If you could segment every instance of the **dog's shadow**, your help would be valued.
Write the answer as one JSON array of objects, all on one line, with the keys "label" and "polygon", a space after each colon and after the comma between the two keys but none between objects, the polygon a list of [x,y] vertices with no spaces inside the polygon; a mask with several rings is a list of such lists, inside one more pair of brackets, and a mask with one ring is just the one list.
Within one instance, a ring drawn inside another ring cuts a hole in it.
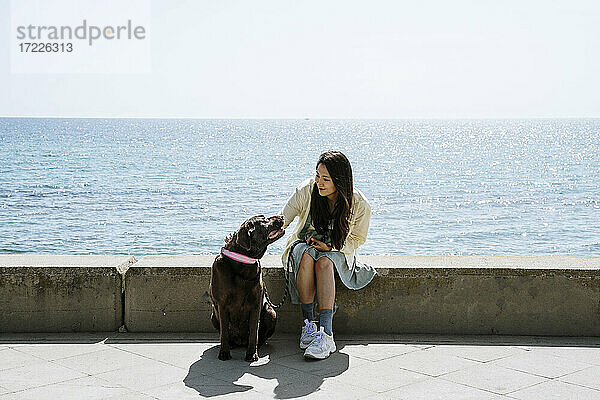
[{"label": "dog's shadow", "polygon": [[[325,378],[337,376],[347,370],[349,366],[349,356],[340,352],[342,345],[325,360],[308,360],[303,357],[303,352],[297,346],[281,350],[279,346],[293,346],[289,343],[277,342],[273,344],[266,343],[258,350],[261,357],[257,362],[249,363],[243,360],[245,349],[232,349],[232,360],[224,361],[219,360],[217,356],[220,348],[218,344],[204,351],[199,360],[192,364],[183,382],[187,386],[197,391],[201,396],[211,397],[238,392],[245,392],[253,389],[264,392],[264,387],[255,387],[250,384],[235,383],[247,374],[252,375],[241,380],[250,382],[257,381],[252,376],[265,380],[277,380],[276,385],[273,390],[275,398],[285,399],[305,396],[316,391],[323,383]],[[286,354],[281,351],[289,350]],[[276,358],[270,359],[271,354]]]}]

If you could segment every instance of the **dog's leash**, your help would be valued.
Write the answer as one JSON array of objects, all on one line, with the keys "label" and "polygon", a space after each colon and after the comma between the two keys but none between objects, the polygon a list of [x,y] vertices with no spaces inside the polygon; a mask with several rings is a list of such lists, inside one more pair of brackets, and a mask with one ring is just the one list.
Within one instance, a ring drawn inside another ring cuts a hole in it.
[{"label": "dog's leash", "polygon": [[[284,272],[285,282],[285,287],[284,294],[282,299],[277,305],[273,303],[272,302],[269,297],[266,284],[264,287],[265,289],[265,296],[266,300],[270,306],[271,305],[274,309],[280,308],[285,302],[286,301],[289,294],[288,283],[288,279]],[[259,265],[260,267],[260,263],[259,261]]]},{"label": "dog's leash", "polygon": [[[289,282],[287,275],[284,271],[285,282],[286,280],[284,295],[280,303],[276,305],[272,303],[268,295],[267,288],[265,284],[265,297],[268,303],[275,309],[280,308],[285,302],[289,296]],[[301,240],[297,240],[297,241],[293,243],[290,249],[288,259],[288,274],[290,269],[293,256],[293,250],[297,244],[305,242]],[[339,306],[336,298],[334,301],[333,315],[337,312]],[[260,265],[260,261],[258,259],[259,267],[263,268]]]},{"label": "dog's leash", "polygon": [[[289,285],[288,274],[290,269],[293,255],[293,250],[296,245],[304,241],[298,240],[293,243],[289,251],[288,260],[287,270],[288,272],[284,271],[285,283],[285,289],[283,297],[281,301],[276,305],[272,303],[269,297],[266,285],[265,286],[265,297],[267,301],[272,307],[276,309],[281,307],[285,302],[289,296]],[[260,260],[259,265],[260,267]]]}]

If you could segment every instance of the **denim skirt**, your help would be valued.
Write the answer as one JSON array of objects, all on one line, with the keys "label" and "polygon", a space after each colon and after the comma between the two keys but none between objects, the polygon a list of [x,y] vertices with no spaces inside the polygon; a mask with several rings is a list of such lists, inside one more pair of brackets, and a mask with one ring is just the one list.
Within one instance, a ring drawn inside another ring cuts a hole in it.
[{"label": "denim skirt", "polygon": [[287,277],[289,294],[291,303],[296,304],[300,304],[299,296],[296,284],[296,280],[301,260],[304,253],[307,253],[316,261],[322,257],[326,257],[331,260],[340,279],[347,288],[355,290],[360,289],[368,284],[376,273],[374,268],[359,262],[355,259],[353,268],[349,268],[344,253],[337,251],[328,251],[322,252],[304,242],[297,242],[290,253],[290,261],[293,273],[288,273],[285,267]]}]

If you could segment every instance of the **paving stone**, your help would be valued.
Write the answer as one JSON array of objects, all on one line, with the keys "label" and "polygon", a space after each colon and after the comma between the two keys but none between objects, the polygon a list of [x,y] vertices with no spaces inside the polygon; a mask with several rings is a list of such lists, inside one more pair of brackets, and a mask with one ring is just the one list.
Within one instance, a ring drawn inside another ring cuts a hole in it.
[{"label": "paving stone", "polygon": [[158,362],[149,359],[142,356],[118,349],[108,348],[107,349],[91,353],[74,356],[57,360],[54,363],[91,375],[95,375],[106,372],[119,369],[128,369],[133,370],[149,363],[157,364]]},{"label": "paving stone", "polygon": [[126,393],[115,396],[105,398],[102,400],[157,400],[154,397],[143,394],[139,392],[135,392],[130,390]]},{"label": "paving stone", "polygon": [[110,345],[110,347],[152,359],[183,368],[189,368],[192,364],[201,359],[203,353],[214,346],[214,344],[182,343],[166,343],[148,344],[144,343],[142,344],[120,344]]},{"label": "paving stone", "polygon": [[589,367],[590,364],[550,355],[538,354],[531,352],[526,353],[505,358],[492,362],[496,365],[548,378],[554,378],[584,369]]},{"label": "paving stone", "polygon": [[400,355],[419,350],[426,346],[418,346],[403,344],[396,344],[392,343],[388,344],[378,343],[372,343],[370,344],[361,344],[355,345],[349,344],[344,346],[340,351],[342,353],[347,354],[353,357],[357,357],[372,361],[378,361]]},{"label": "paving stone", "polygon": [[438,378],[432,378],[408,385],[383,393],[390,398],[412,400],[445,400],[449,399],[456,400],[500,400],[505,399],[503,396],[467,386],[457,383],[451,382]]},{"label": "paving stone", "polygon": [[554,399],[559,400],[571,399],[584,400],[596,400],[600,399],[600,391],[559,381],[555,380],[551,380],[539,384],[510,393],[509,396],[516,399],[526,400],[537,399],[550,400]]},{"label": "paving stone", "polygon": [[395,358],[374,362],[369,362],[346,371],[335,377],[336,382],[343,384],[354,386],[369,390],[373,392],[380,393],[429,378],[429,376],[400,368],[394,363]]},{"label": "paving stone", "polygon": [[325,378],[317,387],[310,381],[302,382],[298,384],[293,384],[281,386],[276,389],[273,394],[273,398],[291,398],[314,399],[322,399],[329,400],[334,399],[355,400],[364,399],[375,394],[374,392],[369,390],[348,384],[338,382],[336,378]]},{"label": "paving stone", "polygon": [[[215,338],[165,334],[125,334],[94,342],[97,338],[73,335],[62,336],[37,334],[25,340],[12,334],[9,344],[3,336],[0,348],[0,400],[43,398],[104,398],[116,400],[143,399],[253,398],[364,399],[374,400],[411,398],[494,399],[600,398],[598,350],[594,341],[556,338],[502,337],[461,337],[428,335],[425,343],[420,336],[408,341],[404,335],[396,335],[394,341],[374,337],[372,342],[360,337],[337,341],[339,351],[323,361],[306,360],[298,346],[296,334],[272,339],[259,350],[260,359],[252,363],[244,362],[245,348],[232,349],[232,360],[225,361],[218,360],[219,345]],[[549,379],[534,374],[556,377],[551,385]]]},{"label": "paving stone", "polygon": [[86,376],[82,378],[70,380],[50,385],[12,393],[8,398],[12,397],[24,400],[55,399],[68,400],[77,400],[84,399],[88,400],[103,399],[110,397],[117,397],[121,398],[135,393],[123,387],[95,377]]},{"label": "paving stone", "polygon": [[481,362],[487,362],[527,352],[526,350],[512,346],[479,345],[437,345],[435,348],[436,353],[450,355],[470,360]]},{"label": "paving stone", "polygon": [[238,370],[244,370],[250,366],[257,366],[266,364],[271,362],[268,355],[260,357],[258,361],[250,363],[244,360],[246,349],[240,348],[235,348],[231,350],[232,359],[224,361],[218,359],[219,345],[214,345],[203,352],[199,358],[188,367],[186,369],[193,375],[212,375],[218,372],[221,372],[233,369]]},{"label": "paving stone", "polygon": [[265,398],[265,394],[252,390],[248,387],[238,386],[206,377],[206,382],[199,382],[194,386],[189,386],[181,382],[171,384],[153,388],[147,390],[143,390],[144,393],[155,398],[167,400],[177,399],[178,400],[196,400],[199,398],[214,398],[223,399],[236,398],[254,400],[252,399],[261,400]]},{"label": "paving stone", "polygon": [[44,344],[26,345],[18,347],[18,351],[32,355],[49,361],[61,359],[102,350],[107,348],[105,344],[99,343],[94,344]]},{"label": "paving stone", "polygon": [[111,371],[96,375],[96,377],[115,383],[133,390],[144,388],[151,388],[183,381],[188,373],[185,369],[160,363],[148,359],[149,362],[145,364],[136,366],[135,368],[125,368]]},{"label": "paving stone", "polygon": [[70,369],[57,365],[53,363],[45,361],[41,363],[36,363],[22,367],[9,369],[0,372],[0,386],[12,391],[23,390],[36,387],[65,381],[73,379],[85,377],[86,375]]},{"label": "paving stone", "polygon": [[562,377],[558,380],[565,382],[579,385],[588,387],[593,389],[600,390],[600,366],[593,366],[582,370]]},{"label": "paving stone", "polygon": [[391,393],[389,392],[385,392],[383,393],[379,393],[369,396],[363,398],[362,400],[399,400],[395,397],[393,397],[387,393]]},{"label": "paving stone", "polygon": [[443,375],[442,379],[489,391],[500,394],[504,394],[542,382],[548,379],[513,370],[492,364],[486,363]]},{"label": "paving stone", "polygon": [[595,347],[597,344],[588,347],[578,346],[547,346],[527,347],[527,349],[538,354],[542,354],[556,356],[600,366],[600,347]]},{"label": "paving stone", "polygon": [[296,369],[290,368],[271,362],[266,364],[257,366],[248,366],[242,369],[238,368],[219,372],[213,375],[215,377],[226,382],[247,387],[267,395],[279,394],[283,387],[291,386],[285,390],[289,391],[292,390],[294,397],[301,397],[312,393],[319,389],[324,382],[323,378]]},{"label": "paving stone", "polygon": [[298,354],[301,350],[299,348],[299,337],[295,337],[291,340],[269,341],[262,346],[258,351],[259,356],[263,357],[267,356],[270,360],[276,360],[280,358],[289,356],[294,354]]},{"label": "paving stone", "polygon": [[32,365],[38,363],[43,363],[45,360],[21,352],[14,349],[7,348],[0,351],[0,371],[13,368],[22,367],[28,365]]},{"label": "paving stone", "polygon": [[316,376],[323,378],[333,377],[359,366],[370,364],[371,362],[362,358],[352,357],[340,352],[336,352],[330,355],[327,359],[320,360],[304,358],[304,351],[299,351],[297,354],[275,360],[274,363],[310,373]]},{"label": "paving stone", "polygon": [[480,364],[479,362],[468,360],[461,358],[440,353],[438,353],[435,347],[409,353],[391,358],[383,361],[389,362],[389,364],[395,368],[403,368],[412,371],[432,376],[439,376],[451,372],[470,367],[471,366]]},{"label": "paving stone", "polygon": [[[236,355],[235,359],[225,362],[217,359],[219,348],[218,344],[210,343],[158,343],[152,344],[140,343],[138,344],[112,344],[111,347],[129,352],[180,367],[184,368],[188,368],[195,363],[202,360],[204,365],[208,367],[209,360],[213,361],[215,365],[208,369],[207,373],[212,373],[219,370],[229,369],[232,363],[244,365],[249,364],[242,359],[245,355],[245,349],[234,348],[232,354]],[[266,344],[259,349],[259,355],[262,359],[271,360],[283,357],[297,352],[296,347],[291,346],[291,342],[284,343]]]}]

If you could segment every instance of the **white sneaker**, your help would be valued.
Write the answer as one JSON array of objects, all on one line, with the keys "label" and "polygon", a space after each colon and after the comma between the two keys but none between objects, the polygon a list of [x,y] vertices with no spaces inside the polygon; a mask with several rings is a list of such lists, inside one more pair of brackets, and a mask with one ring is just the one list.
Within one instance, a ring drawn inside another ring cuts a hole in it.
[{"label": "white sneaker", "polygon": [[317,334],[317,327],[314,321],[310,321],[310,323],[308,319],[305,319],[300,338],[300,349],[306,349],[314,339]]},{"label": "white sneaker", "polygon": [[332,335],[325,334],[324,327],[320,327],[320,329],[317,333],[315,338],[305,350],[304,357],[311,358],[320,359],[324,359],[328,357],[332,353],[336,351],[336,346]]}]

